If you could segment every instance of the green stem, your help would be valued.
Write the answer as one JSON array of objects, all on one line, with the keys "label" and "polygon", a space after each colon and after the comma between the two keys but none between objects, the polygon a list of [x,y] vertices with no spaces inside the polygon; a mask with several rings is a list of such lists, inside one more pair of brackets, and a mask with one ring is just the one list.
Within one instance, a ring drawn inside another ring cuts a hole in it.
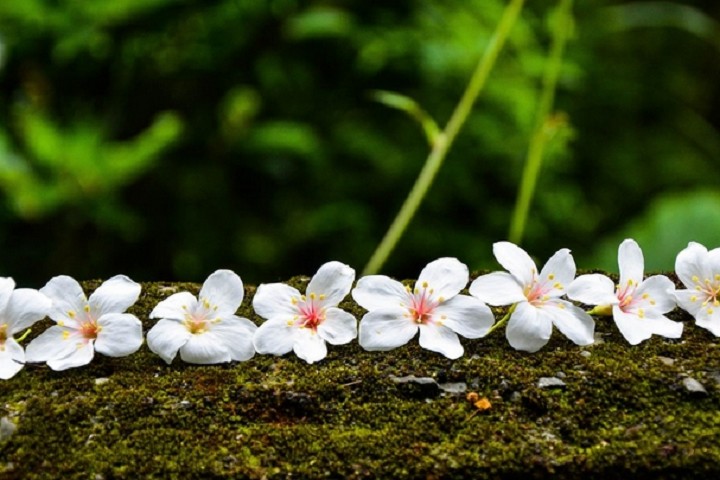
[{"label": "green stem", "polygon": [[612,309],[612,305],[599,305],[588,311],[586,312],[590,315],[601,316],[612,316],[613,314]]},{"label": "green stem", "polygon": [[499,54],[522,8],[524,0],[511,0],[510,4],[506,7],[497,28],[473,74],[463,95],[443,131],[436,136],[436,140],[413,187],[389,229],[364,268],[363,275],[370,275],[378,272],[394,249],[422,201],[442,164],[450,147],[472,109],[474,103],[485,84]]},{"label": "green stem", "polygon": [[490,335],[491,333],[507,323],[510,317],[515,310],[517,304],[513,304],[508,310],[504,316],[489,329],[485,336]]},{"label": "green stem", "polygon": [[33,329],[29,328],[17,339],[16,340],[18,343],[23,341],[28,337],[32,330]]},{"label": "green stem", "polygon": [[546,132],[546,122],[553,105],[557,81],[560,72],[565,45],[572,27],[572,0],[561,0],[558,9],[558,24],[554,31],[550,54],[547,63],[543,78],[541,95],[538,107],[536,122],[529,146],[519,191],[511,222],[508,238],[511,242],[518,244],[522,241],[531,203],[534,193],[542,163],[544,148],[548,139]]}]

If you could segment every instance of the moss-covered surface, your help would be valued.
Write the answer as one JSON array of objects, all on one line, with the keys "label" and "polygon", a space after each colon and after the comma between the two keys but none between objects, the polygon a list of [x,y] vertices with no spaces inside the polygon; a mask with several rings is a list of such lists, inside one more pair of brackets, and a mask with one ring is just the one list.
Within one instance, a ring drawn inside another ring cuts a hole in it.
[{"label": "moss-covered surface", "polygon": [[[257,356],[248,362],[213,366],[191,366],[176,360],[170,367],[146,348],[127,358],[96,357],[89,366],[56,373],[45,366],[29,365],[11,380],[0,383],[0,414],[18,425],[14,434],[0,444],[0,478],[284,478],[288,477],[481,478],[619,478],[706,478],[720,471],[720,350],[717,339],[678,310],[670,316],[687,324],[682,340],[653,339],[631,348],[608,319],[599,319],[597,329],[603,342],[582,349],[555,332],[550,343],[536,354],[513,351],[500,330],[484,340],[463,341],[467,353],[454,361],[419,348],[416,343],[385,353],[364,352],[357,344],[329,348],[328,358],[312,366],[293,356]],[[198,284],[144,284],[141,299],[131,310],[150,329],[149,312],[159,300],[178,290],[198,291]],[[393,376],[434,377],[439,383],[459,382],[491,402],[491,408],[481,412],[461,393],[451,394],[430,386],[396,383]],[[567,386],[549,389],[537,387],[540,377],[561,377]],[[255,289],[248,287],[240,314],[260,323],[249,305]],[[692,393],[682,384],[687,375],[702,383],[708,393]],[[361,318],[362,312],[350,299],[341,305]],[[308,278],[298,277],[289,282],[303,289]],[[47,320],[33,329],[38,332],[51,323]],[[100,283],[85,282],[87,292]]]}]

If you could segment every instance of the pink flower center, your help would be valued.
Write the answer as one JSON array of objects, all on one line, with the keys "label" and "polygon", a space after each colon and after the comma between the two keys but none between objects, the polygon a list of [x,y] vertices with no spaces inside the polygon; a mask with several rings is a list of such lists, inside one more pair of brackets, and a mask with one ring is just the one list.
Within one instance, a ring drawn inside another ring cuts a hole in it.
[{"label": "pink flower center", "polygon": [[302,296],[300,300],[293,299],[299,313],[296,318],[295,324],[301,327],[312,329],[313,331],[317,331],[318,326],[324,321],[326,316],[325,309],[322,304],[325,297],[324,295],[317,296],[316,294],[310,293],[309,298]]},{"label": "pink flower center", "polygon": [[83,338],[87,340],[92,340],[96,339],[98,334],[102,328],[97,324],[96,320],[92,318],[88,318],[88,320],[80,324],[79,331]]},{"label": "pink flower center", "polygon": [[432,322],[433,313],[437,306],[444,301],[442,298],[434,299],[433,296],[434,290],[428,288],[427,282],[423,282],[422,288],[416,287],[413,293],[411,292],[408,286],[408,291],[410,303],[408,309],[414,322],[418,324],[427,324]]},{"label": "pink flower center", "polygon": [[544,305],[551,297],[550,292],[554,290],[563,290],[564,286],[559,282],[555,280],[555,274],[551,273],[544,279],[537,278],[535,271],[533,271],[533,277],[531,283],[524,288],[524,295],[529,303],[537,307]]}]

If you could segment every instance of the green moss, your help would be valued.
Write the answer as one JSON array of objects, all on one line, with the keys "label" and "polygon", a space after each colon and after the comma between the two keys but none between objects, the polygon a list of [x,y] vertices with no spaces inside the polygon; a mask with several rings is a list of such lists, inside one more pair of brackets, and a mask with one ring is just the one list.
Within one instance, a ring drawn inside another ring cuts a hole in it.
[{"label": "green moss", "polygon": [[[631,348],[619,334],[611,320],[599,319],[597,329],[604,342],[580,349],[555,332],[550,343],[535,355],[512,350],[500,330],[487,339],[463,341],[467,353],[455,362],[411,344],[387,353],[364,352],[356,343],[330,348],[328,358],[312,366],[295,357],[256,356],[248,362],[213,366],[192,366],[177,361],[169,366],[145,347],[130,357],[114,359],[98,355],[89,366],[56,373],[45,366],[29,365],[14,378],[0,384],[0,417],[9,417],[19,428],[0,447],[0,478],[269,478],[302,477],[469,478],[522,477],[604,478],[630,474],[635,478],[697,478],[720,471],[720,350],[717,339],[705,330],[695,327],[691,318],[677,309],[670,316],[687,324],[682,340],[653,339]],[[444,382],[462,382],[492,403],[490,410],[479,413],[463,394],[419,393],[395,383],[390,377],[411,374]],[[158,301],[176,291],[198,292],[198,284],[144,284],[140,301],[131,310],[150,329],[149,312]],[[561,389],[538,389],[538,378],[560,374],[567,386]],[[703,382],[708,395],[693,395],[682,386],[684,375]],[[248,287],[240,314],[260,323],[249,304],[255,289]],[[363,312],[349,299],[342,306],[361,318]],[[308,279],[296,276],[290,283],[303,289]],[[33,329],[35,335],[51,323],[47,320]],[[100,283],[85,282],[88,292]]]}]

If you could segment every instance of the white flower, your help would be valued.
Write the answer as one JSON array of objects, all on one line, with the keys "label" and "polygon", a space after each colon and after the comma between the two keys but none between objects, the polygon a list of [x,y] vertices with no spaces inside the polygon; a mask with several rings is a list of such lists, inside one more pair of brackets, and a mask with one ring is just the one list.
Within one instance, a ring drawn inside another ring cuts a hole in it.
[{"label": "white flower", "polygon": [[688,246],[677,255],[675,266],[675,272],[687,289],[677,290],[675,294],[679,306],[692,315],[696,320],[697,325],[707,329],[716,336],[720,336],[720,247],[709,251],[701,244],[691,241]]},{"label": "white flower", "polygon": [[13,335],[29,328],[36,322],[44,318],[49,313],[51,302],[47,297],[36,290],[28,289],[15,289],[15,282],[10,278],[0,278],[0,379],[9,379],[21,370],[25,362],[25,353],[23,349],[13,337]]},{"label": "white flower", "polygon": [[560,249],[549,259],[538,275],[536,265],[526,252],[510,242],[498,242],[493,245],[493,252],[498,262],[509,272],[494,272],[477,278],[468,289],[472,295],[491,305],[514,305],[506,330],[506,336],[511,346],[519,350],[534,352],[540,349],[550,340],[553,324],[566,336],[578,345],[587,345],[593,343],[594,322],[590,316],[581,309],[560,298],[565,292],[565,286],[574,279],[576,269],[574,261],[568,249]]},{"label": "white flower", "polygon": [[684,324],[669,319],[663,315],[675,308],[674,285],[670,279],[662,275],[656,275],[643,280],[644,270],[644,260],[642,251],[634,240],[626,239],[620,245],[618,251],[618,262],[620,274],[620,282],[616,287],[610,278],[600,274],[582,275],[568,286],[568,298],[590,305],[599,305],[590,313],[611,314],[619,330],[630,344],[636,345],[655,334],[670,338],[680,338]]},{"label": "white flower", "polygon": [[182,361],[197,364],[211,364],[234,361],[244,361],[254,356],[252,338],[257,326],[249,320],[235,315],[244,297],[243,283],[238,275],[229,270],[218,270],[209,276],[204,283],[197,298],[188,292],[176,293],[158,303],[151,313],[150,318],[161,318],[147,334],[148,348],[170,364],[179,351]]},{"label": "white flower", "polygon": [[282,355],[293,350],[297,356],[310,363],[323,359],[327,354],[326,342],[336,345],[350,343],[357,335],[357,322],[354,316],[336,307],[349,293],[355,278],[355,270],[346,265],[335,261],[322,265],[310,281],[306,289],[306,295],[301,295],[297,289],[283,283],[264,284],[259,286],[253,300],[253,306],[257,314],[268,320],[257,329],[254,340],[255,347],[259,353]]},{"label": "white flower", "polygon": [[92,360],[95,351],[111,357],[119,357],[128,355],[138,350],[142,343],[142,324],[134,315],[122,313],[137,301],[142,287],[124,275],[118,275],[107,280],[87,298],[78,282],[69,276],[58,276],[51,279],[40,291],[53,302],[48,316],[57,323],[45,331],[28,345],[25,358],[29,362],[46,362],[54,370],[63,370],[88,364]]},{"label": "white flower", "polygon": [[464,351],[457,334],[473,339],[483,337],[494,323],[494,317],[488,306],[474,298],[458,294],[468,284],[469,274],[467,266],[454,258],[441,258],[430,263],[423,269],[413,290],[384,275],[366,276],[360,279],[351,294],[357,303],[368,311],[360,322],[359,333],[359,343],[364,349],[372,351],[385,351],[404,345],[420,331],[419,342],[423,348],[440,353],[451,359],[459,358]]}]

